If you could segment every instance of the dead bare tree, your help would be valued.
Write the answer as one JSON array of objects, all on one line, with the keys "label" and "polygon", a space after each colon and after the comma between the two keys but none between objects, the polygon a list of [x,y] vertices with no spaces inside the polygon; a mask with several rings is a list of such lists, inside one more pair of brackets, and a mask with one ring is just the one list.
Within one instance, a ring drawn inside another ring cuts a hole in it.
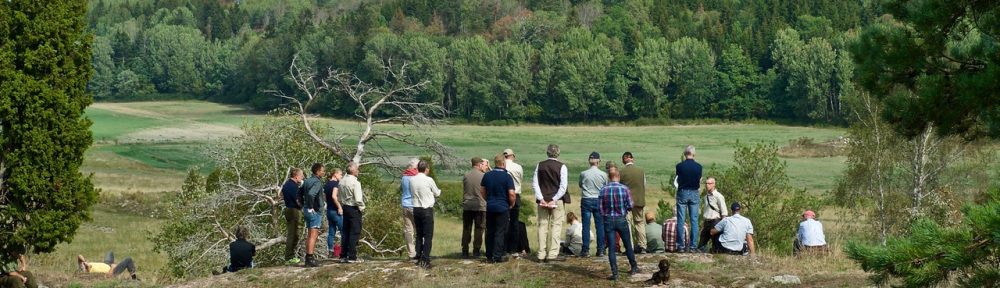
[{"label": "dead bare tree", "polygon": [[[295,56],[289,68],[289,78],[295,85],[298,93],[288,95],[283,91],[269,91],[274,95],[290,102],[289,111],[300,118],[303,130],[317,143],[345,161],[358,163],[362,165],[376,164],[388,166],[388,156],[384,150],[378,149],[374,151],[366,149],[368,145],[383,139],[388,139],[423,149],[442,159],[451,159],[451,151],[445,146],[430,137],[419,137],[414,134],[379,129],[382,124],[395,124],[410,125],[418,129],[439,124],[439,121],[447,112],[439,103],[421,102],[416,97],[430,82],[425,80],[411,84],[407,75],[408,62],[394,63],[392,59],[382,59],[382,71],[387,76],[384,85],[376,85],[362,80],[352,73],[327,68],[325,76],[321,76],[310,68],[300,65],[298,56]],[[334,101],[350,101],[358,106],[356,116],[364,127],[356,134],[357,144],[351,149],[343,142],[351,133],[340,133],[336,135],[320,135],[313,127],[312,120],[318,116],[310,114],[319,99],[325,97],[335,97]],[[371,161],[365,159],[376,159]]]}]

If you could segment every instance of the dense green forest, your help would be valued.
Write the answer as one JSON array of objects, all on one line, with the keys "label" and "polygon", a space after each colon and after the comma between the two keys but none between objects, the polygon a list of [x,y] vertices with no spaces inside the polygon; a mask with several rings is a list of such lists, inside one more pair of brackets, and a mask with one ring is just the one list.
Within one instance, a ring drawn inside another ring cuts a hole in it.
[{"label": "dense green forest", "polygon": [[[879,1],[775,0],[625,0],[621,1],[545,0],[296,0],[91,0],[88,21],[94,33],[93,50],[94,75],[88,86],[98,101],[191,97],[227,103],[246,104],[263,111],[281,106],[282,100],[265,92],[269,90],[295,91],[286,73],[294,55],[319,72],[329,68],[352,72],[362,79],[379,84],[389,80],[379,66],[385,58],[409,62],[409,78],[431,81],[419,99],[443,104],[454,118],[477,122],[531,121],[548,123],[708,118],[733,119],[779,119],[810,123],[844,123],[841,98],[857,92],[853,79],[854,63],[848,50],[858,28],[883,18]],[[355,107],[346,101],[324,104],[321,112],[337,117],[352,117]]]}]

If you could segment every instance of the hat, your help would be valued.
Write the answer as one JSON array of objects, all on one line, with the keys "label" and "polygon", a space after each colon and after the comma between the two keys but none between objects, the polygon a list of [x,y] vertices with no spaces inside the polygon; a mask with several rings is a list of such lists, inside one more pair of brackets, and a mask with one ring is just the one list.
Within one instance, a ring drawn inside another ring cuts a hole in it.
[{"label": "hat", "polygon": [[600,154],[598,152],[594,151],[595,152],[590,153],[589,158],[590,159],[600,159]]},{"label": "hat", "polygon": [[510,155],[515,155],[513,151],[513,150],[508,148],[508,149],[503,150],[503,153],[505,156]]},{"label": "hat", "polygon": [[808,210],[804,212],[802,216],[806,218],[815,218],[816,216],[815,212],[811,210]]},{"label": "hat", "polygon": [[471,164],[474,165],[481,164],[479,163],[483,162],[483,159],[479,157],[472,157],[471,160]]},{"label": "hat", "polygon": [[738,202],[733,202],[731,206],[731,210],[734,211],[742,210],[741,209],[741,204]]}]

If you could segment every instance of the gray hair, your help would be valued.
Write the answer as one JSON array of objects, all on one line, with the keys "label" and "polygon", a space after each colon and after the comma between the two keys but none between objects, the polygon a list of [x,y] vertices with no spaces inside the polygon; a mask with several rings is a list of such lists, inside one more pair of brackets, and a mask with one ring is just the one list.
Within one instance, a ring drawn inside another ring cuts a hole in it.
[{"label": "gray hair", "polygon": [[349,164],[348,162],[347,168],[348,174],[357,176],[356,175],[359,173],[359,164],[356,162],[350,162]]},{"label": "gray hair", "polygon": [[554,144],[549,144],[546,150],[546,153],[549,158],[558,158],[560,154],[560,149],[558,145]]},{"label": "gray hair", "polygon": [[694,156],[696,153],[695,147],[693,145],[689,145],[685,147],[684,151],[684,155],[687,156]]},{"label": "gray hair", "polygon": [[416,158],[411,158],[408,163],[408,164],[407,168],[417,168],[418,165],[420,161],[420,159]]}]

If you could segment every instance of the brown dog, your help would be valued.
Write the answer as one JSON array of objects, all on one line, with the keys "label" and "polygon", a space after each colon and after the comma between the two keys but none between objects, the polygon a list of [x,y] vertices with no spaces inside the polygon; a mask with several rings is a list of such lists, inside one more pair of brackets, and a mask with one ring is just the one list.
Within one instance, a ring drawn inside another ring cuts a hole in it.
[{"label": "brown dog", "polygon": [[668,259],[663,259],[659,261],[658,266],[659,270],[653,274],[651,278],[645,282],[647,283],[645,284],[652,285],[668,284],[670,277],[669,269],[670,271],[670,263]]}]

